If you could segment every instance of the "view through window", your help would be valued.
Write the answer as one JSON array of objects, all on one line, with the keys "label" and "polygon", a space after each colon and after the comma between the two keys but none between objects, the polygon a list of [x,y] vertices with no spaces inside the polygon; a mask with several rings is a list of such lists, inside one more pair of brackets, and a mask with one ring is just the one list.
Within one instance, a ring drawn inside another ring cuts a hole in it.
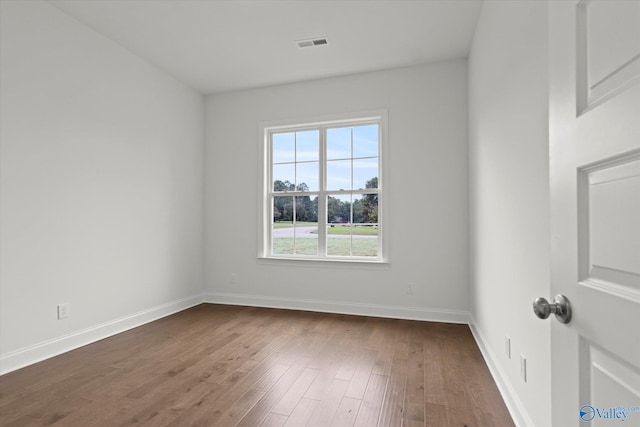
[{"label": "view through window", "polygon": [[269,256],[280,257],[381,259],[379,214],[381,199],[380,170],[380,120],[363,120],[361,121],[327,125],[301,126],[283,129],[272,129],[268,131],[269,157],[268,165],[269,187],[266,209],[270,218]]}]

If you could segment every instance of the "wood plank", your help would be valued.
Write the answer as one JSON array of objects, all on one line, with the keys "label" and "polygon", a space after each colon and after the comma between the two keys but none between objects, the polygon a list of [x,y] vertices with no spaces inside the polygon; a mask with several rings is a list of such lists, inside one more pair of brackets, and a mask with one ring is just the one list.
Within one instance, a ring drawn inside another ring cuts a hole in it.
[{"label": "wood plank", "polygon": [[354,425],[360,405],[361,405],[361,400],[348,397],[344,396],[342,400],[331,423],[331,427],[350,427]]},{"label": "wood plank", "polygon": [[93,403],[90,399],[76,398],[68,399],[64,397],[53,395],[46,390],[40,390],[38,391],[30,391],[22,395],[22,398],[18,400],[3,406],[0,412],[2,422],[11,421],[26,416],[39,420],[53,420],[57,421],[65,417],[83,407]]},{"label": "wood plank", "polygon": [[[209,396],[209,402],[215,401],[210,396],[213,389],[211,383],[200,381],[193,378],[180,386],[176,386],[173,392],[170,391],[154,398],[136,399],[136,403],[127,413],[133,415],[125,419],[124,424],[141,424],[147,426],[162,426],[174,424],[178,424],[177,420],[187,412],[191,415],[195,415],[198,412],[192,412],[192,405],[196,405],[201,408],[205,401],[205,397]],[[203,402],[199,404],[195,402]]]},{"label": "wood plank", "polygon": [[402,422],[404,406],[404,397],[407,374],[407,363],[406,359],[394,358],[392,363],[390,376],[385,391],[379,424],[386,426],[401,426]]},{"label": "wood plank", "polygon": [[379,346],[377,355],[372,372],[373,374],[387,376],[390,374],[392,361],[398,337],[395,333],[394,325],[389,322],[386,322],[380,325],[382,332],[381,342],[377,344]]},{"label": "wood plank", "polygon": [[448,425],[447,410],[446,406],[438,404],[429,403],[425,403],[425,427],[439,427],[443,426]]},{"label": "wood plank", "polygon": [[349,386],[345,394],[345,396],[357,399],[362,399],[364,395],[377,355],[377,351],[368,349],[364,349],[355,354],[355,370],[350,382]]},{"label": "wood plank", "polygon": [[380,424],[387,426],[401,426],[403,417],[405,397],[408,369],[409,341],[407,327],[407,323],[402,323],[398,329],[397,334],[398,339],[396,345],[392,362],[390,376],[385,391],[382,409],[380,417]]},{"label": "wood plank", "polygon": [[274,406],[277,405],[290,388],[296,381],[300,375],[304,372],[305,368],[299,365],[294,365],[287,370],[282,376],[257,404],[246,414],[238,424],[240,426],[249,427],[253,427],[260,424],[269,414]]},{"label": "wood plank", "polygon": [[67,427],[85,426],[89,427],[98,426],[111,426],[124,425],[133,413],[132,409],[138,403],[133,399],[125,397],[115,398],[110,397],[100,401],[95,401],[88,405],[74,412],[56,423],[56,427],[60,426]]},{"label": "wood plank", "polygon": [[156,413],[153,417],[149,417],[144,423],[145,427],[189,424],[190,425],[198,424],[203,418],[198,416],[203,413],[193,408],[205,408],[215,402],[215,390],[219,385],[201,381],[185,392],[170,399],[165,399],[161,407],[156,408]]},{"label": "wood plank", "polygon": [[278,403],[271,411],[272,413],[276,413],[288,416],[292,413],[296,406],[319,373],[317,369],[306,368],[291,386]]},{"label": "wood plank", "polygon": [[[416,421],[420,424],[424,424],[424,405],[425,397],[424,376],[423,339],[421,332],[418,328],[416,331],[412,330],[409,343],[408,369],[403,416],[403,425],[407,425],[409,421]],[[420,327],[417,323],[413,326]]]},{"label": "wood plank", "polygon": [[254,383],[251,387],[253,389],[266,391],[273,387],[280,379],[282,376],[290,367],[289,365],[284,365],[276,363],[268,369],[268,370],[265,374],[261,376],[259,380]]},{"label": "wood plank", "polygon": [[384,392],[386,388],[388,377],[374,374],[370,378],[356,419],[355,426],[358,427],[365,427],[378,425],[378,421],[380,417],[381,410],[384,397]]},{"label": "wood plank", "polygon": [[295,427],[306,426],[313,413],[316,409],[319,402],[318,400],[302,398],[292,413],[288,418],[287,422],[285,423],[285,427]]},{"label": "wood plank", "polygon": [[424,381],[424,398],[426,403],[441,405],[446,405],[445,396],[445,383],[442,372],[443,370],[443,357],[439,346],[437,340],[431,340],[423,342],[424,364],[424,369],[423,373]]},{"label": "wood plank", "polygon": [[339,369],[339,362],[335,361],[327,365],[324,368],[315,379],[305,394],[305,398],[319,400],[323,399],[332,383]]},{"label": "wood plank", "polygon": [[248,412],[255,404],[263,398],[266,392],[259,390],[249,389],[245,394],[231,404],[228,410],[227,410],[214,420],[208,418],[209,424],[207,425],[224,427],[236,425]]},{"label": "wood plank", "polygon": [[267,416],[260,425],[260,427],[282,427],[286,422],[288,417],[280,414],[269,413]]},{"label": "wood plank", "polygon": [[324,398],[318,405],[312,416],[307,424],[310,427],[325,427],[329,426],[341,402],[348,385],[348,381],[334,379],[331,384]]},{"label": "wood plank", "polygon": [[5,422],[4,418],[0,418],[1,424],[4,427],[34,427],[38,426],[39,427],[43,425],[42,421],[32,417],[28,415],[23,416],[13,420],[9,422]]}]

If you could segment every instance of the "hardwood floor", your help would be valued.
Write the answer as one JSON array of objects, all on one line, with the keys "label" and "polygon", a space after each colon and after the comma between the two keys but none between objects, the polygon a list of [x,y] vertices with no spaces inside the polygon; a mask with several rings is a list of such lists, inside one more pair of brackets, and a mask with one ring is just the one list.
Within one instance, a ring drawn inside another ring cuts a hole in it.
[{"label": "hardwood floor", "polygon": [[207,304],[193,308],[0,377],[0,426],[118,426],[138,424],[148,426],[379,426],[514,426],[510,416],[467,326],[461,325]]}]

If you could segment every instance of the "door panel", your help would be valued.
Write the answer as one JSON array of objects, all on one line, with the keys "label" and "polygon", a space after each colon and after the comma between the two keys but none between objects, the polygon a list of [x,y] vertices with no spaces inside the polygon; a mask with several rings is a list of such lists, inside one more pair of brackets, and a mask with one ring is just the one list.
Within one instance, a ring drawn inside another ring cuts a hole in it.
[{"label": "door panel", "polygon": [[[584,402],[597,402],[597,404],[586,404],[580,407],[582,420],[591,423],[588,425],[601,426],[611,425],[612,420],[625,422],[629,425],[638,420],[640,413],[632,412],[627,409],[634,406],[629,403],[640,401],[640,375],[636,369],[618,358],[614,355],[584,340],[581,344],[582,360],[580,364],[583,372],[581,372],[582,384],[580,391],[580,400]],[[621,402],[629,402],[622,405]]]},{"label": "door panel", "polygon": [[632,152],[579,170],[579,198],[578,196],[580,230],[579,234],[580,268],[580,285],[587,286],[640,302],[640,152]]},{"label": "door panel", "polygon": [[551,227],[551,295],[564,294],[572,303],[573,321],[565,325],[553,320],[551,332],[552,398],[553,426],[566,427],[582,425],[612,425],[612,420],[626,417],[625,425],[640,425],[640,208],[640,84],[640,2],[617,0],[549,2],[549,100]]},{"label": "door panel", "polygon": [[577,46],[577,74],[579,114],[613,96],[635,82],[640,78],[640,26],[637,25],[640,14],[640,1],[606,1],[586,0],[578,3],[576,10],[577,20],[576,32]]}]

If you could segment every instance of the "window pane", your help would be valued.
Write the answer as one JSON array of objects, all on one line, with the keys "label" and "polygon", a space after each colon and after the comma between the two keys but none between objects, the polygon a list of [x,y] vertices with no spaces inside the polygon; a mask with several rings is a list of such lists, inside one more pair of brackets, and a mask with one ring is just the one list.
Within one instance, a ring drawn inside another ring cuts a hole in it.
[{"label": "window pane", "polygon": [[351,215],[350,211],[351,207],[351,195],[336,195],[327,197],[327,223],[332,224],[347,224],[351,222]]},{"label": "window pane", "polygon": [[319,130],[309,130],[311,131],[297,132],[296,135],[296,161],[308,161],[319,160]]},{"label": "window pane", "polygon": [[353,204],[352,208],[353,214],[353,224],[378,224],[378,206],[379,194],[353,194]]},{"label": "window pane", "polygon": [[369,125],[365,126],[358,126],[353,128],[353,158],[370,157],[378,157],[378,125]]},{"label": "window pane", "polygon": [[353,160],[353,189],[378,188],[378,181],[377,177],[378,173],[378,159],[369,159]]},{"label": "window pane", "polygon": [[378,194],[354,194],[352,207],[353,213],[352,244],[352,256],[363,256],[376,257],[378,254]]},{"label": "window pane", "polygon": [[335,160],[327,162],[327,190],[351,190],[351,160]]},{"label": "window pane", "polygon": [[296,202],[295,242],[295,253],[303,255],[318,255],[317,207],[317,196],[313,200],[308,196],[300,196],[295,198]]},{"label": "window pane", "polygon": [[273,191],[291,191],[295,189],[295,164],[287,164],[273,165]]},{"label": "window pane", "polygon": [[296,163],[296,173],[297,182],[296,189],[299,191],[319,191],[319,162],[308,162],[303,163]]},{"label": "window pane", "polygon": [[282,133],[280,134],[272,134],[273,146],[273,163],[291,162],[295,161],[295,133]]},{"label": "window pane", "polygon": [[345,128],[337,128],[327,129],[327,140],[326,144],[327,148],[327,160],[338,159],[346,159],[351,158],[351,128],[347,127]]},{"label": "window pane", "polygon": [[302,223],[317,223],[318,207],[318,196],[297,196],[296,199],[296,221]]},{"label": "window pane", "polygon": [[289,196],[276,196],[273,200],[273,214],[272,237],[272,254],[294,254],[294,248],[293,207],[293,197]]},{"label": "window pane", "polygon": [[351,212],[351,195],[327,196],[327,255],[332,256],[350,256],[351,252],[351,226],[350,222]]}]

